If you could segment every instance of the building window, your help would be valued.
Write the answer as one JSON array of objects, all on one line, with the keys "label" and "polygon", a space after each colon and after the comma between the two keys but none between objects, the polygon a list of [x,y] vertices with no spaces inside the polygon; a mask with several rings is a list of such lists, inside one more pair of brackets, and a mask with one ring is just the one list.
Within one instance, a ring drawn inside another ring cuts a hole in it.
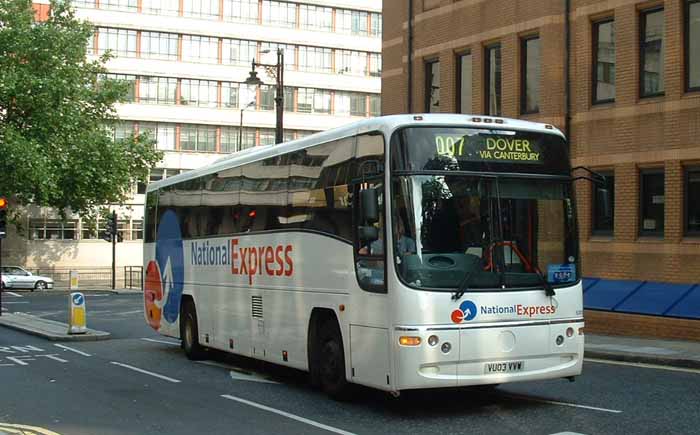
[{"label": "building window", "polygon": [[234,108],[239,107],[239,84],[230,82],[222,82],[222,106],[226,108]]},{"label": "building window", "polygon": [[182,79],[181,84],[181,91],[180,104],[197,106],[202,107],[217,107],[218,85],[216,81],[196,80]]},{"label": "building window", "polygon": [[367,115],[366,100],[366,95],[359,93],[350,93],[350,116],[360,116],[364,117]]},{"label": "building window", "polygon": [[382,21],[381,14],[377,13],[370,13],[370,36],[377,37],[382,37]]},{"label": "building window", "polygon": [[117,74],[108,73],[108,74],[101,75],[101,79],[107,79],[120,81],[120,82],[125,84],[127,88],[127,93],[123,101],[131,103],[135,101],[135,95],[136,77],[135,75]]},{"label": "building window", "polygon": [[380,116],[381,114],[381,100],[379,95],[370,95],[369,97],[370,109],[370,116]]},{"label": "building window", "polygon": [[230,39],[223,39],[222,59],[222,63],[232,65],[250,66],[251,61],[255,58],[257,50],[257,43],[253,41]]},{"label": "building window", "polygon": [[664,207],[665,201],[664,178],[664,174],[663,170],[651,170],[647,171],[642,171],[640,175],[640,235],[646,235],[663,236],[664,226]]},{"label": "building window", "polygon": [[190,17],[197,17],[215,19],[219,17],[219,0],[183,0],[183,16]]},{"label": "building window", "polygon": [[664,91],[664,9],[655,9],[654,10],[642,12],[640,16],[641,39],[640,52],[640,77],[641,97],[663,95]]},{"label": "building window", "polygon": [[326,90],[316,89],[314,93],[314,97],[313,112],[318,113],[326,114],[330,113],[331,107],[331,96],[330,91]]},{"label": "building window", "polygon": [[96,0],[74,0],[72,4],[76,7],[83,8],[95,8],[96,6]]},{"label": "building window", "polygon": [[174,150],[175,146],[175,124],[157,123],[159,124],[153,123],[139,122],[139,134],[147,133],[150,139],[155,140],[157,148],[161,150]]},{"label": "building window", "polygon": [[439,61],[431,61],[426,63],[425,72],[426,70],[425,91],[425,111],[429,113],[435,113],[439,112],[440,84],[440,65]]},{"label": "building window", "polygon": [[[283,52],[285,70],[289,70],[296,69],[295,56],[295,46],[290,44],[281,44],[277,43],[263,42],[261,45],[261,63],[277,64],[277,50],[282,48]],[[266,51],[270,51],[267,53],[262,53]]]},{"label": "building window", "polygon": [[180,149],[186,151],[212,152],[216,150],[216,128],[211,126],[201,125],[184,124],[181,126],[180,141]]},{"label": "building window", "polygon": [[299,46],[299,70],[313,72],[318,72],[327,73],[332,71],[331,52],[330,48]]},{"label": "building window", "polygon": [[376,77],[381,77],[382,65],[381,55],[378,53],[370,53],[369,56],[369,76]]},{"label": "building window", "polygon": [[276,143],[275,138],[275,130],[273,129],[260,129],[260,145],[273,145]]},{"label": "building window", "polygon": [[466,53],[458,56],[457,63],[458,72],[457,77],[458,88],[457,93],[457,105],[460,113],[472,113],[472,58],[471,53]]},{"label": "building window", "polygon": [[260,110],[274,110],[275,108],[275,86],[265,85],[260,85],[260,99],[259,104]]},{"label": "building window", "polygon": [[175,104],[176,100],[177,78],[151,77],[141,76],[139,82],[139,102],[146,104]]},{"label": "building window", "polygon": [[60,220],[39,218],[39,219],[30,219],[30,238],[33,240],[76,240],[77,236],[77,220],[68,220],[64,222]]},{"label": "building window", "polygon": [[185,61],[207,63],[218,63],[218,38],[187,35],[184,35],[182,39],[183,46],[182,51],[182,60]]},{"label": "building window", "polygon": [[602,103],[613,102],[615,98],[616,62],[615,31],[615,23],[613,19],[597,22],[593,24],[594,51],[593,79],[593,103]]},{"label": "building window", "polygon": [[108,51],[118,57],[136,57],[136,48],[137,32],[134,30],[107,28],[100,28],[98,31],[98,54],[103,54]]},{"label": "building window", "polygon": [[226,153],[232,153],[238,151],[238,143],[239,129],[236,127],[221,127],[221,152]]},{"label": "building window", "polygon": [[146,58],[168,60],[178,60],[178,34],[155,32],[142,32],[141,37],[141,49],[140,53],[141,57]]},{"label": "building window", "polygon": [[485,48],[485,65],[486,113],[492,116],[501,116],[501,48],[500,44],[496,44]]},{"label": "building window", "polygon": [[368,17],[367,12],[339,9],[336,12],[336,32],[357,35],[368,36]]},{"label": "building window", "polygon": [[[615,187],[615,178],[612,172],[606,173],[601,173],[605,178],[605,185],[593,184],[592,217],[593,217],[592,228],[593,234],[612,235],[614,228],[614,209]],[[606,193],[607,190],[607,198],[609,201],[609,215],[606,216],[604,204]]]},{"label": "building window", "polygon": [[137,0],[100,0],[100,9],[116,10],[133,12],[137,11]]},{"label": "building window", "polygon": [[333,8],[301,4],[300,7],[300,21],[301,19],[300,28],[308,30],[325,31],[330,32],[332,29],[332,9]]},{"label": "building window", "polygon": [[130,137],[134,134],[134,123],[130,122],[120,121],[122,122],[117,122],[110,126],[108,129],[109,132],[113,141],[120,141],[126,139]]},{"label": "building window", "polygon": [[314,89],[306,88],[298,88],[297,93],[297,111],[301,113],[312,113],[314,94]]},{"label": "building window", "polygon": [[294,88],[285,86],[284,88],[283,103],[283,110],[286,112],[294,112],[294,106],[295,102],[294,97]]},{"label": "building window", "polygon": [[258,22],[259,17],[258,0],[224,0],[224,20],[233,22],[254,24]]},{"label": "building window", "polygon": [[159,15],[166,15],[175,16],[179,15],[179,0],[142,0],[142,9],[143,13]]},{"label": "building window", "polygon": [[685,49],[686,61],[686,88],[690,91],[695,91],[700,90],[700,0],[688,0],[687,4],[685,24],[685,39],[686,45]]},{"label": "building window", "polygon": [[521,113],[526,114],[539,112],[540,90],[541,64],[540,41],[540,37],[530,37],[522,40],[521,45],[521,53],[522,57],[521,70]]},{"label": "building window", "polygon": [[130,240],[142,240],[143,238],[143,221],[141,220],[135,220],[131,221],[131,235]]},{"label": "building window", "polygon": [[263,0],[263,24],[273,25],[277,27],[284,27],[291,28],[296,27],[296,4],[284,2]]},{"label": "building window", "polygon": [[337,49],[335,52],[335,67],[338,74],[362,75],[366,75],[367,65],[367,53],[355,51]]},{"label": "building window", "polygon": [[685,231],[687,235],[700,236],[700,168],[692,168],[685,171]]}]

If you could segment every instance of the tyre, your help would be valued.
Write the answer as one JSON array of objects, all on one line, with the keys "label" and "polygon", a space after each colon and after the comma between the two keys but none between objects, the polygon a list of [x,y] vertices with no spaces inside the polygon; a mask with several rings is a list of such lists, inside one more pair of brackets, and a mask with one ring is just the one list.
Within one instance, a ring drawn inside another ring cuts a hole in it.
[{"label": "tyre", "polygon": [[336,400],[347,400],[349,397],[349,384],[346,378],[345,361],[344,351],[341,332],[335,318],[324,324],[319,332],[319,341],[316,348],[319,353],[317,357],[318,365],[318,378],[323,391]]},{"label": "tyre", "polygon": [[41,291],[46,290],[47,286],[46,282],[40,280],[35,283],[34,289],[39,290]]},{"label": "tyre", "polygon": [[198,327],[196,309],[194,303],[189,300],[185,300],[181,309],[180,328],[182,347],[188,359],[193,360],[200,360],[205,358],[205,348],[199,344]]}]

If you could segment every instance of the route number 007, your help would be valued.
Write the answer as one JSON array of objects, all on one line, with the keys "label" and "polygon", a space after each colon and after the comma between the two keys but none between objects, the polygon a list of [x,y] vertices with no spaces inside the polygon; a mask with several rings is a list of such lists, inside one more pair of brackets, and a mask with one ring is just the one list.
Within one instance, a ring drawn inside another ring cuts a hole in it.
[{"label": "route number 007", "polygon": [[464,142],[464,137],[462,137],[457,140],[453,137],[447,136],[436,136],[435,138],[436,150],[438,155],[444,155],[452,157],[456,155],[460,156],[463,154]]}]

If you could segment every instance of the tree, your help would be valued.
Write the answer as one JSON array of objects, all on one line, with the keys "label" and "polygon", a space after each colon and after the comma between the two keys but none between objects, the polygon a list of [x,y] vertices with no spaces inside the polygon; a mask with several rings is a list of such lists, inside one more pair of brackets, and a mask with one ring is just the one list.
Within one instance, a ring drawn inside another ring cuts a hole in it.
[{"label": "tree", "polygon": [[119,121],[113,105],[127,97],[127,85],[119,80],[100,79],[106,72],[104,65],[109,58],[108,53],[93,61],[87,59],[89,41],[93,38],[95,28],[87,22],[77,19],[68,1],[52,0],[48,20],[36,22],[31,0],[0,0],[0,194],[9,196],[15,204],[47,206],[57,209],[63,214],[67,208],[82,215],[91,214],[99,206],[123,202],[128,198],[135,183],[146,179],[150,168],[163,157],[146,136],[132,136],[115,141],[110,130]]}]

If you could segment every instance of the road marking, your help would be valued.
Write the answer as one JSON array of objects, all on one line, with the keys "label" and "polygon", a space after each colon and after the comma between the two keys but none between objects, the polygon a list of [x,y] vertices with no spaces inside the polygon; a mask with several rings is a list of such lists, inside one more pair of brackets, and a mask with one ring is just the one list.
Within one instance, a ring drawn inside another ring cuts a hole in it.
[{"label": "road marking", "polygon": [[88,297],[104,297],[111,296],[111,294],[89,294],[85,296]]},{"label": "road marking", "polygon": [[49,354],[45,355],[40,355],[38,356],[43,356],[63,363],[67,363],[68,361],[61,358],[60,358],[54,354]]},{"label": "road marking", "polygon": [[14,434],[33,435],[37,434],[44,435],[61,435],[45,428],[24,425],[5,423],[0,423],[0,429],[9,432],[10,434]]},{"label": "road marking", "polygon": [[143,310],[133,310],[135,311],[131,311],[116,313],[113,314],[117,315],[124,315],[139,314],[143,313]]},{"label": "road marking", "polygon": [[180,346],[180,344],[179,342],[175,342],[163,340],[154,339],[146,338],[141,338],[141,340],[158,343],[167,344],[171,345]]},{"label": "road marking", "polygon": [[11,295],[15,297],[21,297],[19,298],[23,297],[23,295],[13,292],[7,291],[5,291],[3,292],[9,295]]},{"label": "road marking", "polygon": [[562,432],[554,434],[550,434],[553,435],[586,435],[584,434],[575,432],[565,431],[567,432]]},{"label": "road marking", "polygon": [[29,304],[29,302],[27,301],[6,301],[2,303],[5,304]]},{"label": "road marking", "polygon": [[620,361],[606,360],[591,358],[584,358],[584,361],[588,362],[604,364],[627,366],[642,368],[654,369],[689,373],[700,374],[700,369],[696,369],[688,368],[665,366],[652,364],[643,363],[639,363]]},{"label": "road marking", "polygon": [[300,416],[283,411],[241,398],[229,395],[222,395],[221,397],[241,403],[260,409],[280,415],[330,432],[345,435],[354,435],[353,433],[317,422]]},{"label": "road marking", "polygon": [[132,366],[125,364],[117,362],[112,361],[111,364],[126,368],[135,371],[152,376],[174,383],[180,383],[181,381],[176,379],[165,376]]},{"label": "road marking", "polygon": [[[19,365],[25,366],[29,365],[27,363],[23,361],[18,357],[6,357],[7,359],[12,361]],[[27,359],[34,360],[30,358],[29,358],[25,358]]]},{"label": "road marking", "polygon": [[280,383],[267,378],[260,374],[247,370],[231,365],[207,360],[202,361],[196,361],[197,363],[209,366],[227,369],[232,380],[239,380],[256,382],[265,383],[278,384]]},{"label": "road marking", "polygon": [[585,409],[597,411],[613,413],[618,414],[623,412],[621,410],[617,410],[597,407],[585,405],[581,405],[572,403],[555,401],[551,400],[543,399],[521,395],[507,393],[505,396],[507,397],[534,402],[549,404],[563,406]]},{"label": "road marking", "polygon": [[59,344],[54,344],[54,346],[61,348],[65,350],[73,352],[87,357],[91,357],[92,355],[82,351],[63,345]]}]

